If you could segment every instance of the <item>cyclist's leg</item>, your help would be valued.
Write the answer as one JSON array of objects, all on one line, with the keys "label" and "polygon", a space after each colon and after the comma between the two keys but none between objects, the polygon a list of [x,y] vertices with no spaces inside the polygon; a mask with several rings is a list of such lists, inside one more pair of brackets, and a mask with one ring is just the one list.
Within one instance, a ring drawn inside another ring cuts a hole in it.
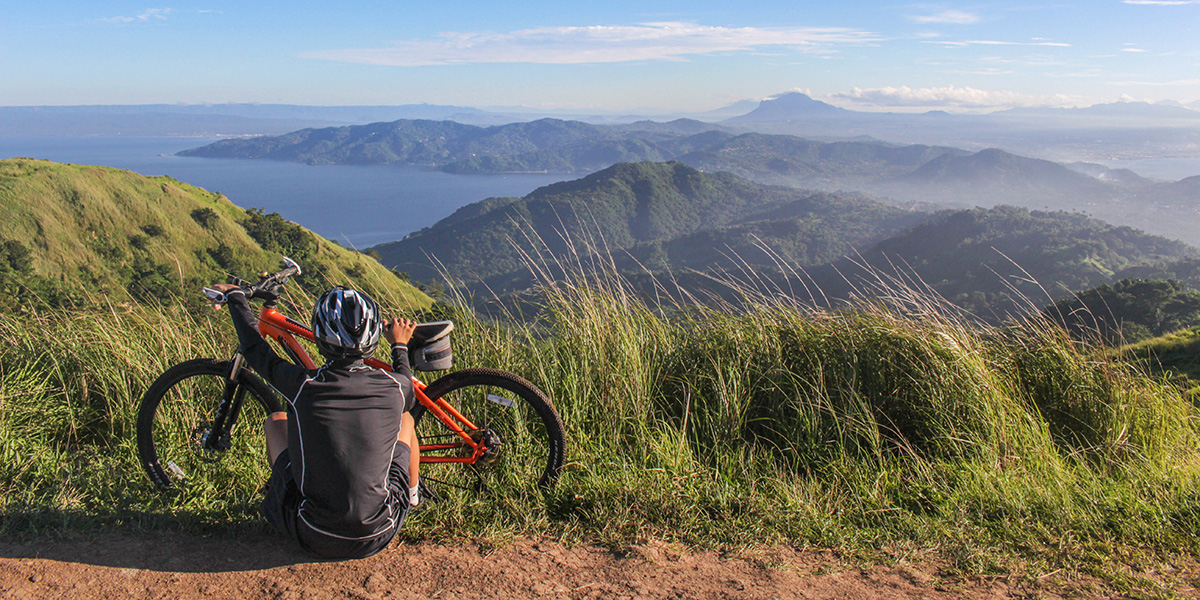
[{"label": "cyclist's leg", "polygon": [[415,431],[415,424],[409,412],[403,413],[399,440],[409,446],[410,450],[409,471],[409,498],[410,504],[416,504],[418,499],[415,492],[418,488],[419,480],[420,446]]},{"label": "cyclist's leg", "polygon": [[264,423],[267,451],[270,464],[274,465],[280,453],[288,447],[288,432],[287,413],[283,411],[270,413]]}]

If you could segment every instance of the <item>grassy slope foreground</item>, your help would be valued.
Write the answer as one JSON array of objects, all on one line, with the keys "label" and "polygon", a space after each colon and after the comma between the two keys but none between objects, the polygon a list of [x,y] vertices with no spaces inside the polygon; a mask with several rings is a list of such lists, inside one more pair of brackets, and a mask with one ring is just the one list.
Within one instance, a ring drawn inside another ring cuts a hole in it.
[{"label": "grassy slope foreground", "polygon": [[0,160],[0,284],[9,291],[0,306],[35,304],[33,296],[10,293],[20,286],[50,304],[88,305],[106,299],[115,305],[158,298],[169,303],[172,296],[198,302],[200,286],[223,280],[230,273],[248,278],[258,271],[278,268],[281,253],[292,256],[311,275],[300,281],[311,292],[334,283],[354,282],[395,306],[426,307],[430,300],[369,257],[341,247],[275,215],[241,209],[223,196],[165,177],[146,177],[127,171],[103,167],[61,164],[33,159]]},{"label": "grassy slope foreground", "polygon": [[[457,314],[456,367],[488,366],[512,370],[537,383],[552,396],[568,428],[568,465],[558,488],[544,495],[529,487],[465,495],[446,489],[449,500],[413,517],[403,535],[428,539],[507,539],[517,534],[620,545],[648,537],[723,548],[785,543],[862,553],[932,551],[966,573],[1003,573],[1015,560],[1035,564],[1035,570],[1082,569],[1125,582],[1126,568],[1181,552],[1195,556],[1200,515],[1200,434],[1196,409],[1175,388],[1146,377],[1095,348],[1080,345],[1044,321],[1032,320],[998,328],[976,328],[923,298],[895,289],[890,305],[876,303],[850,311],[820,311],[767,299],[740,310],[648,307],[617,280],[604,287],[557,287],[549,294],[546,320],[537,328],[500,328]],[[31,318],[0,317],[0,528],[5,536],[106,524],[127,528],[263,529],[256,510],[260,480],[249,472],[239,486],[169,498],[154,493],[138,467],[132,438],[136,404],[143,389],[169,364],[198,355],[226,355],[231,348],[222,316],[172,316],[136,309],[90,315],[52,313]]]}]

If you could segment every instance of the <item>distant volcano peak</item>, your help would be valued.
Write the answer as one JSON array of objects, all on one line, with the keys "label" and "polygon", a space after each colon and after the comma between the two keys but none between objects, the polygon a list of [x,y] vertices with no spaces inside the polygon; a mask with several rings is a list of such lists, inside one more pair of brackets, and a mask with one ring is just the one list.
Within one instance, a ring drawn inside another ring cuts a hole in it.
[{"label": "distant volcano peak", "polygon": [[787,92],[777,96],[763,100],[755,110],[745,115],[730,120],[745,121],[771,121],[788,120],[838,115],[846,112],[845,110],[814,99],[802,92]]}]

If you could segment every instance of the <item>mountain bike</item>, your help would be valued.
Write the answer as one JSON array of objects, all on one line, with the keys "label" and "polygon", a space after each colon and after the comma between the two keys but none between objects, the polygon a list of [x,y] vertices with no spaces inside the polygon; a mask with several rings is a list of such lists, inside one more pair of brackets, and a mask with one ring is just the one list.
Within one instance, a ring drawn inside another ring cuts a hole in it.
[{"label": "mountain bike", "polygon": [[[413,376],[416,404],[411,411],[419,437],[422,479],[475,494],[497,487],[553,486],[563,465],[565,448],[564,426],[550,399],[533,384],[512,373],[488,368],[470,368],[450,372],[427,385]],[[269,474],[262,423],[267,414],[283,410],[279,395],[235,353],[231,360],[199,358],[169,367],[147,390],[140,403],[136,429],[140,461],[154,486],[164,493],[215,493],[253,476],[265,482]],[[248,299],[262,301],[257,325],[264,338],[276,342],[290,360],[311,370],[318,367],[299,339],[313,341],[311,329],[277,311],[282,287],[302,270],[294,261],[284,258],[284,269],[271,274],[263,273],[255,284],[235,277],[230,281],[244,290]],[[443,371],[452,367],[451,321],[418,324],[409,345],[410,364],[415,371]],[[205,293],[216,309],[224,303],[224,293],[205,288]],[[368,357],[368,366],[391,371],[390,364]]]}]

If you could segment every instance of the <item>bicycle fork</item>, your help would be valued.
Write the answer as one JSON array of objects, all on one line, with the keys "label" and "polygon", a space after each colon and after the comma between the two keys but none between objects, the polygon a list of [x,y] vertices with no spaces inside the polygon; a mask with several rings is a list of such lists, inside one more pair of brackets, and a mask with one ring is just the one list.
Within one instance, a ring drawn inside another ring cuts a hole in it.
[{"label": "bicycle fork", "polygon": [[232,447],[232,437],[231,433],[237,421],[246,392],[243,386],[238,383],[241,372],[244,367],[244,359],[240,352],[235,354],[231,362],[231,368],[224,387],[223,392],[212,422],[208,431],[201,434],[200,444],[203,451],[211,456],[216,455]]}]

